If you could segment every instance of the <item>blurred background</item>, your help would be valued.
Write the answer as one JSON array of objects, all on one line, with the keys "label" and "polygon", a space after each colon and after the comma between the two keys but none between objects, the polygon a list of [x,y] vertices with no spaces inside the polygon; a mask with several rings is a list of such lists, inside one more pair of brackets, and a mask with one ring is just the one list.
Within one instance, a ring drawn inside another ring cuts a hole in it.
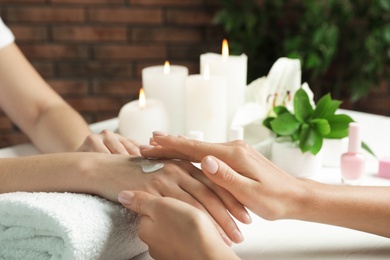
[{"label": "blurred background", "polygon": [[[28,59],[53,88],[91,123],[115,117],[125,103],[138,98],[138,92],[141,87],[141,71],[144,67],[163,64],[167,59],[172,64],[188,66],[190,74],[199,73],[199,55],[208,52],[220,53],[222,38],[228,38],[231,54],[247,53],[248,57],[248,82],[267,74],[273,63],[281,56],[301,59],[302,65],[302,81],[307,81],[314,92],[316,101],[325,93],[331,92],[332,97],[343,101],[342,108],[390,116],[390,0],[305,0],[104,0],[0,0],[0,16],[15,34],[16,42]],[[27,138],[14,126],[0,109],[0,147],[26,142]]]}]

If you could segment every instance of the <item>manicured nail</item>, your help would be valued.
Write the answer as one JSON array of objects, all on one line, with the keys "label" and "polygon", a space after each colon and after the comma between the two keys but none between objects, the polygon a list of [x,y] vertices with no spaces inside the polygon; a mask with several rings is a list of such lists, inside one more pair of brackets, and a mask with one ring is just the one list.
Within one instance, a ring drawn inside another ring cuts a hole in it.
[{"label": "manicured nail", "polygon": [[241,220],[244,222],[242,223],[249,224],[253,221],[252,220],[249,214],[247,213],[242,213],[240,214]]},{"label": "manicured nail", "polygon": [[134,197],[134,193],[130,191],[123,191],[121,192],[120,192],[118,196],[118,200],[121,204],[126,205],[130,205],[132,202]]},{"label": "manicured nail", "polygon": [[142,145],[140,146],[139,147],[140,150],[145,150],[150,149],[155,147],[151,145]]},{"label": "manicured nail", "polygon": [[153,136],[166,136],[168,135],[164,132],[160,131],[154,131],[153,134]]},{"label": "manicured nail", "polygon": [[238,229],[236,229],[232,232],[232,236],[235,243],[241,243],[244,239],[244,238],[241,233]]},{"label": "manicured nail", "polygon": [[228,238],[226,234],[222,234],[222,238],[225,243],[229,246],[233,245],[232,244],[232,241]]},{"label": "manicured nail", "polygon": [[201,167],[202,165],[202,169],[206,170],[208,173],[213,174],[217,173],[218,169],[218,163],[211,157],[209,156],[202,162]]}]

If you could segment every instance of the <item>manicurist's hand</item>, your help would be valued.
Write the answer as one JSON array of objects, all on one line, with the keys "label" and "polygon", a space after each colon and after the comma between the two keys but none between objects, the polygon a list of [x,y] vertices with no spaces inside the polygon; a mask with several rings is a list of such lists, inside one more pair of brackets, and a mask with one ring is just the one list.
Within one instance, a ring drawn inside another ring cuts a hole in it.
[{"label": "manicurist's hand", "polygon": [[302,220],[345,227],[383,236],[390,237],[390,209],[388,201],[390,200],[390,186],[355,186],[333,185],[321,183],[310,180],[294,178],[284,172],[243,141],[235,141],[222,144],[211,144],[187,139],[168,136],[158,133],[153,136],[153,146],[140,146],[142,156],[186,159],[192,161],[201,161],[201,167],[206,176],[214,183],[228,190],[240,202],[261,217],[272,220],[285,218]]},{"label": "manicurist's hand", "polygon": [[83,143],[77,150],[77,152],[92,152],[107,153],[129,155],[140,155],[139,148],[139,144],[132,140],[124,137],[120,135],[109,130],[104,130],[99,134],[91,134],[87,136]]},{"label": "manicurist's hand", "polygon": [[153,160],[149,162],[156,163],[161,162],[165,165],[160,169],[154,172],[146,173],[141,170],[143,157],[130,157],[118,155],[94,154],[94,157],[100,157],[101,162],[99,163],[87,159],[86,164],[90,165],[91,169],[87,170],[93,175],[93,182],[91,183],[95,189],[93,193],[109,199],[113,201],[117,201],[117,197],[120,191],[125,190],[138,190],[147,192],[160,197],[172,197],[187,203],[203,211],[215,224],[220,232],[226,239],[237,243],[241,242],[243,238],[232,216],[244,223],[250,223],[250,218],[248,213],[242,204],[223,188],[219,187],[220,192],[216,193],[199,179],[206,178],[202,172],[188,161],[170,160],[159,161]]},{"label": "manicurist's hand", "polygon": [[305,193],[305,187],[304,183],[288,175],[243,141],[236,141],[219,144],[212,144],[188,139],[181,137],[176,137],[164,135],[160,133],[155,133],[153,137],[154,146],[141,146],[141,154],[146,157],[165,158],[177,158],[197,162],[201,162],[202,169],[206,176],[214,183],[227,190],[245,206],[258,215],[268,219],[277,219],[291,217],[294,213],[301,205],[300,197]]},{"label": "manicurist's hand", "polygon": [[192,206],[175,199],[164,197],[158,197],[144,192],[136,191],[122,191],[119,195],[118,199],[124,206],[140,215],[139,234],[140,239],[149,245],[149,253],[155,259],[238,259],[231,248],[226,245],[219,235],[213,224],[205,213]]}]

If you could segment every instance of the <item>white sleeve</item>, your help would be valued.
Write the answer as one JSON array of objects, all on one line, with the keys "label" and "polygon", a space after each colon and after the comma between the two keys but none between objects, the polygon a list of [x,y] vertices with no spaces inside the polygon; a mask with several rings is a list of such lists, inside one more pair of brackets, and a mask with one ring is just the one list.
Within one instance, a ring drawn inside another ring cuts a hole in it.
[{"label": "white sleeve", "polygon": [[0,16],[0,49],[12,43],[15,39],[13,34],[10,29],[6,26]]}]

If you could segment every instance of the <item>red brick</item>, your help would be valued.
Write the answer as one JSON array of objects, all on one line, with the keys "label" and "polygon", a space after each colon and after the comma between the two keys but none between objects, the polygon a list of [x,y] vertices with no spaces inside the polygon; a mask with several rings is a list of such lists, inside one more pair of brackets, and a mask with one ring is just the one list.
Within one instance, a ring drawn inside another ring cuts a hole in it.
[{"label": "red brick", "polygon": [[133,8],[129,9],[121,8],[96,8],[88,10],[88,14],[89,20],[93,22],[112,23],[118,23],[141,24],[162,24],[162,11],[158,9],[141,9]]},{"label": "red brick", "polygon": [[132,69],[132,65],[127,62],[79,62],[62,62],[58,64],[58,73],[60,77],[84,77],[103,78],[107,77],[112,78],[130,78],[133,73]]},{"label": "red brick", "polygon": [[7,26],[9,26],[15,36],[17,42],[18,41],[43,41],[48,39],[48,35],[46,27],[42,26],[34,26],[14,25],[11,24]]},{"label": "red brick", "polygon": [[22,133],[18,132],[20,133],[10,133],[6,135],[0,135],[0,147],[2,148],[15,145],[18,144],[29,142],[29,140],[27,136]]},{"label": "red brick", "polygon": [[203,4],[203,0],[128,0],[130,4],[142,5],[157,6],[182,6],[197,5],[201,5]]},{"label": "red brick", "polygon": [[196,45],[176,45],[172,47],[169,48],[169,54],[167,55],[173,59],[182,60],[180,59],[187,60],[196,60],[199,62],[201,54],[209,52],[220,53],[221,51],[221,47],[219,46],[212,46],[209,44],[200,44]]},{"label": "red brick", "polygon": [[53,63],[49,62],[31,62],[34,67],[42,77],[47,78],[52,77],[54,74],[54,70]]},{"label": "red brick", "polygon": [[166,51],[164,47],[159,45],[151,46],[134,45],[132,46],[117,46],[111,45],[109,46],[98,46],[94,47],[94,57],[98,59],[148,59],[152,58],[157,59],[164,59],[166,56]]},{"label": "red brick", "polygon": [[204,11],[196,10],[194,11],[190,10],[167,10],[166,19],[166,20],[169,24],[182,25],[210,25],[212,20],[212,16],[211,14]]},{"label": "red brick", "polygon": [[63,96],[87,96],[88,92],[88,82],[85,80],[69,80],[53,79],[47,81],[50,86],[58,93]]},{"label": "red brick", "polygon": [[60,7],[62,8],[54,7],[21,7],[17,8],[13,7],[11,8],[6,8],[4,11],[5,16],[8,21],[27,22],[35,22],[39,23],[54,22],[82,22],[85,20],[85,16],[83,8],[79,7]]},{"label": "red brick", "polygon": [[9,130],[13,128],[13,125],[9,118],[5,116],[1,116],[0,119],[0,130]]},{"label": "red brick", "polygon": [[65,59],[84,58],[88,57],[88,50],[86,46],[69,45],[51,44],[21,44],[19,46],[25,55],[30,59]]},{"label": "red brick", "polygon": [[127,29],[124,27],[116,27],[94,26],[68,26],[64,27],[53,27],[53,39],[56,41],[68,41],[77,42],[100,41],[120,41],[125,42],[127,38]]},{"label": "red brick", "polygon": [[111,80],[107,81],[95,81],[93,84],[93,93],[97,95],[112,96],[128,97],[128,100],[133,99],[138,97],[139,90],[142,86],[142,82],[139,80],[133,81],[135,80]]},{"label": "red brick", "polygon": [[51,0],[51,3],[54,4],[73,4],[71,5],[78,4],[82,5],[91,4],[108,4],[106,5],[113,4],[123,4],[123,0]]},{"label": "red brick", "polygon": [[3,4],[42,4],[46,2],[46,0],[0,0],[0,3]]},{"label": "red brick", "polygon": [[134,28],[131,32],[131,39],[136,42],[189,42],[191,43],[196,42],[200,42],[202,39],[202,33],[200,29],[195,28]]},{"label": "red brick", "polygon": [[71,106],[77,108],[78,111],[83,112],[89,112],[98,113],[102,111],[106,111],[118,113],[123,104],[119,103],[115,100],[111,98],[99,97],[90,97],[88,98],[80,98],[76,99],[76,98],[72,99],[68,98],[67,101]]}]

